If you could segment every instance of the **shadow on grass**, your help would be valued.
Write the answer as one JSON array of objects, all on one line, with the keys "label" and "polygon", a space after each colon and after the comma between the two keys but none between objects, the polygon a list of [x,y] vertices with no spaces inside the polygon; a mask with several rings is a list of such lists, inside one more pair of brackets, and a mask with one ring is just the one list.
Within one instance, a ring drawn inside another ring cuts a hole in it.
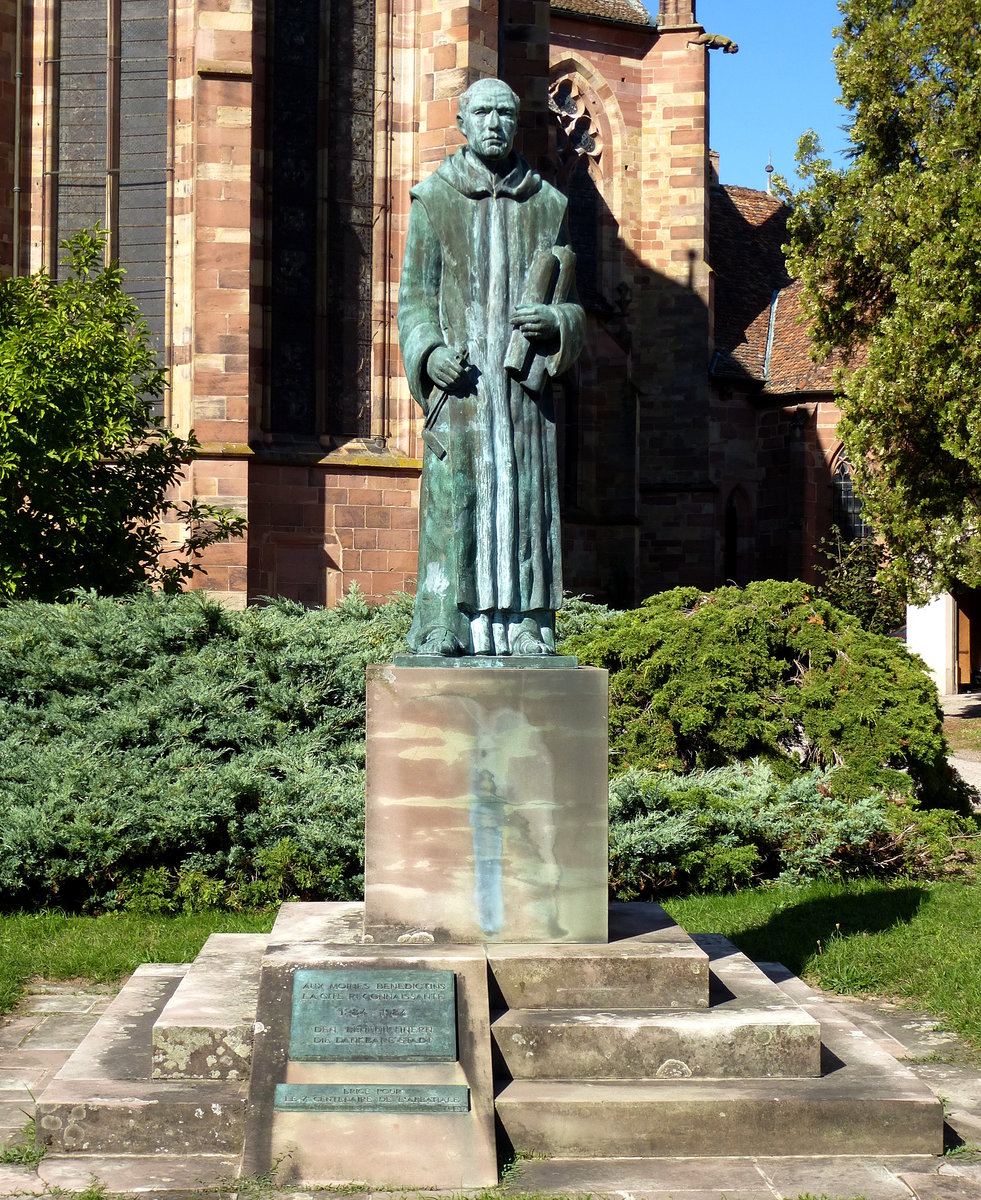
[{"label": "shadow on grass", "polygon": [[865,933],[872,934],[883,932],[898,925],[907,924],[913,919],[926,893],[924,888],[912,885],[898,888],[870,888],[861,892],[804,898],[798,903],[789,903],[760,924],[730,932],[729,937],[752,961],[779,961],[795,975],[800,975],[808,958],[835,938]]}]

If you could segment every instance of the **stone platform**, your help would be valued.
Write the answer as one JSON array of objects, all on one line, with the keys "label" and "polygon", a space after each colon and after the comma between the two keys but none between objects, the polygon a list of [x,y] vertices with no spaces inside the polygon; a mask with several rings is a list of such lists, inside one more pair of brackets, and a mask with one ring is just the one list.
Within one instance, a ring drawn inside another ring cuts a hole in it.
[{"label": "stone platform", "polygon": [[[933,1156],[943,1153],[943,1117],[940,1103],[924,1083],[830,1005],[814,1008],[788,979],[778,983],[719,937],[688,937],[654,905],[612,905],[609,944],[560,946],[494,945],[462,948],[459,953],[484,964],[474,978],[485,980],[489,1028],[483,1028],[476,1000],[459,1019],[471,1045],[468,1071],[474,1112],[487,1102],[496,1114],[498,1160],[518,1153],[533,1188],[551,1161],[589,1178],[617,1173],[610,1160],[632,1173],[680,1157]],[[145,1157],[148,1169],[179,1155],[182,1176],[215,1185],[241,1169],[244,1151],[248,1174],[260,1174],[279,1158],[283,1182],[291,1181],[289,1135],[272,1142],[249,1112],[249,1088],[286,1078],[287,1062],[277,1064],[247,1032],[258,1020],[262,979],[313,962],[365,961],[375,954],[404,956],[406,966],[455,955],[449,947],[374,947],[364,942],[361,904],[285,905],[270,936],[213,935],[195,965],[141,967],[41,1096],[37,1105],[37,1137],[49,1147],[49,1162]],[[323,1137],[317,1167],[291,1179],[382,1186],[369,1145],[358,1159],[331,1158],[330,1139]],[[404,1180],[403,1187],[481,1187],[463,1170],[441,1174],[436,1165],[441,1142],[425,1135],[428,1118],[417,1116],[404,1144],[422,1143],[420,1174]],[[489,1126],[486,1108],[480,1118],[482,1146]],[[386,1115],[389,1140],[402,1127]]]}]

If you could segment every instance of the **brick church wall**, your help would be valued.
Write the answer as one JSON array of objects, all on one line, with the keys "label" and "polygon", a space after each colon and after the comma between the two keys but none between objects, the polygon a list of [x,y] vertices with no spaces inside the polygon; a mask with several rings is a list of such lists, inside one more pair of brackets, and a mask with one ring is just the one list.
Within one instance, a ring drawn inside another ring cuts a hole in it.
[{"label": "brick church wall", "polygon": [[[550,82],[573,79],[594,119],[602,148],[579,170],[598,217],[590,271],[591,332],[578,377],[559,389],[567,586],[628,604],[673,583],[715,584],[725,568],[719,533],[728,497],[738,481],[759,501],[758,524],[776,562],[779,477],[789,427],[777,414],[757,415],[714,409],[709,386],[711,276],[708,267],[707,50],[687,44],[698,27],[691,0],[660,0],[659,28],[583,21],[551,11],[548,0],[381,0],[373,5],[373,66],[362,94],[350,119],[372,139],[374,167],[367,200],[370,273],[349,281],[353,306],[370,303],[371,339],[363,362],[370,381],[370,411],[357,432],[319,425],[307,435],[284,434],[270,419],[269,333],[272,260],[268,193],[273,157],[267,54],[273,0],[171,0],[170,107],[172,184],[167,218],[168,362],[171,384],[164,417],[180,434],[193,428],[203,446],[177,493],[221,504],[249,517],[248,538],[208,550],[201,585],[231,605],[275,593],[314,604],[334,603],[354,582],[371,599],[415,585],[421,421],[403,376],[395,318],[412,186],[461,143],[454,98],[477,78],[501,73],[523,97],[519,149],[547,176],[563,169],[560,138],[547,101]],[[43,136],[24,146],[31,191],[24,229],[32,269],[50,261],[54,187]],[[47,6],[35,5],[24,37],[33,74],[25,96],[25,125],[48,130],[56,101],[45,64],[51,53]],[[820,524],[822,455],[831,436],[819,405],[803,435],[811,473],[800,520],[802,544]],[[14,0],[0,0],[0,188],[10,189],[8,56]],[[0,270],[9,246],[9,205],[0,205]],[[761,459],[750,465],[755,433],[761,438]]]},{"label": "brick church wall", "polygon": [[11,274],[13,262],[13,233],[15,109],[16,7],[14,0],[0,0],[0,275]]},{"label": "brick church wall", "polygon": [[604,300],[621,302],[622,315],[595,319],[581,370],[578,499],[566,528],[566,564],[573,591],[585,580],[616,603],[635,603],[655,589],[686,581],[712,585],[716,553],[717,491],[710,474],[708,363],[710,274],[706,264],[708,231],[707,52],[687,43],[697,30],[691,6],[662,3],[657,35],[643,28],[610,27],[552,16],[552,77],[566,73],[576,78],[606,135],[597,178],[614,236],[606,239],[603,250]]}]

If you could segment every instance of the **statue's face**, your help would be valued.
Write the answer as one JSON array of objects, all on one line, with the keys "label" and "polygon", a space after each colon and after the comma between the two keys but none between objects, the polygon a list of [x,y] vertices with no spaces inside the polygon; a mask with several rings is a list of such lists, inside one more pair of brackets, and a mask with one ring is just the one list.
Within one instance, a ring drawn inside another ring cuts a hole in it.
[{"label": "statue's face", "polygon": [[517,124],[517,112],[513,98],[509,90],[496,81],[490,81],[487,86],[472,89],[470,102],[466,110],[459,115],[458,123],[474,153],[483,161],[492,165],[500,162],[510,156]]}]

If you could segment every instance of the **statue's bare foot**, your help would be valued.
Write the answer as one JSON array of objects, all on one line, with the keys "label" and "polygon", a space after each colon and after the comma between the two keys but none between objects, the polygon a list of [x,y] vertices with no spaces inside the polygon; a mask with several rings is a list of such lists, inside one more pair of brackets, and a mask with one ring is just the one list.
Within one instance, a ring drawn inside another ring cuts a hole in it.
[{"label": "statue's bare foot", "polygon": [[553,653],[538,637],[527,631],[521,631],[514,639],[512,646],[512,653],[516,656],[536,656],[549,655]]},{"label": "statue's bare foot", "polygon": [[463,651],[460,643],[450,630],[443,627],[436,627],[427,634],[420,647],[419,651],[420,655],[451,657],[458,655]]}]

